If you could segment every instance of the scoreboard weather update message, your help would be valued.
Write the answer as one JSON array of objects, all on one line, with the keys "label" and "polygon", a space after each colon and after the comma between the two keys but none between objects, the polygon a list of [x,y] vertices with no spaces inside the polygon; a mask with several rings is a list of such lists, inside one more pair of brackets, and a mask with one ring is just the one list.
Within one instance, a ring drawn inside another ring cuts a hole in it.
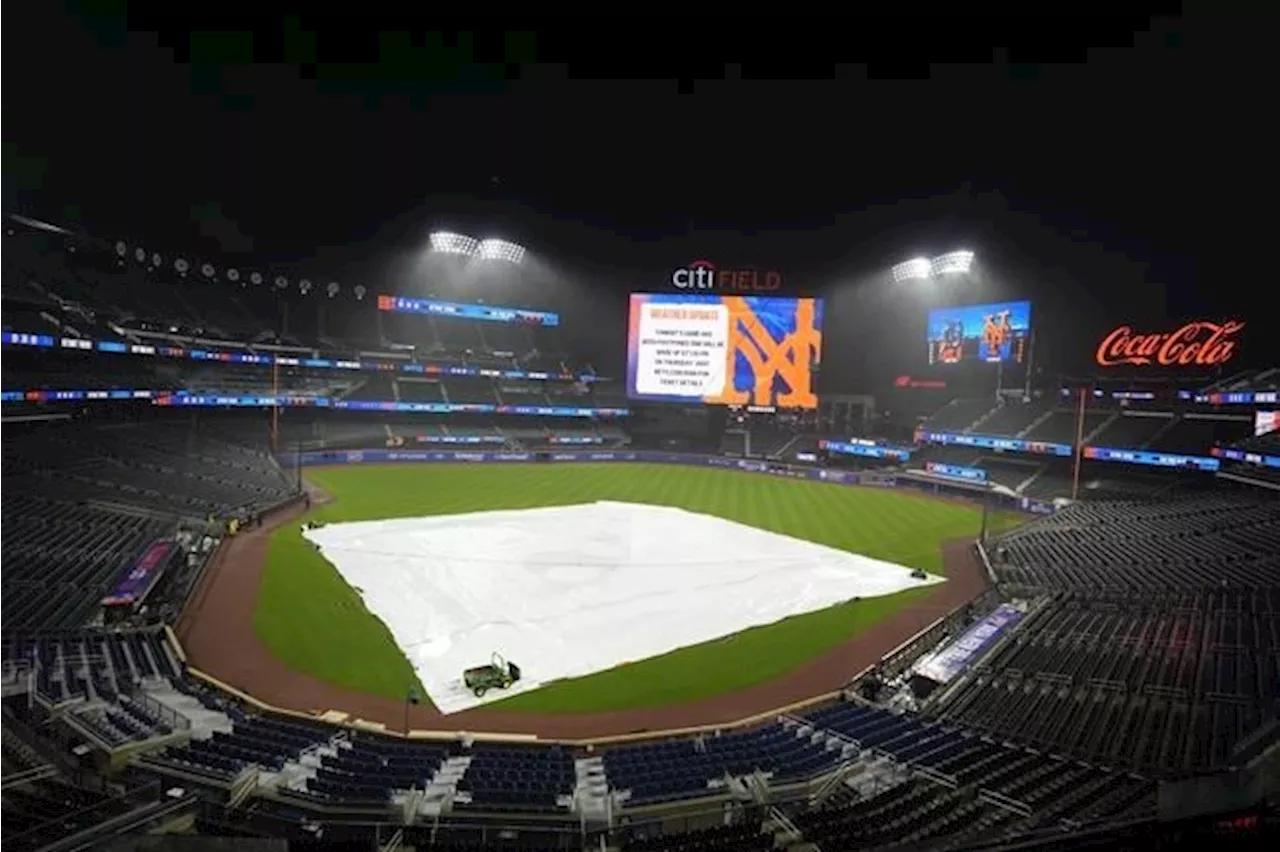
[{"label": "scoreboard weather update message", "polygon": [[630,295],[627,385],[629,398],[640,401],[807,408],[817,408],[816,372],[821,356],[823,302],[819,299],[663,293]]}]

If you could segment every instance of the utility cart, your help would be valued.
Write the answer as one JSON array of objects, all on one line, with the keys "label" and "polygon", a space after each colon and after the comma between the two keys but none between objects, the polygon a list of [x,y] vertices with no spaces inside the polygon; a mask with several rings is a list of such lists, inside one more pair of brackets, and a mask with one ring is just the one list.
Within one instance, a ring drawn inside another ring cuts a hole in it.
[{"label": "utility cart", "polygon": [[514,663],[507,661],[495,651],[489,664],[464,670],[463,679],[465,686],[477,696],[481,697],[491,688],[507,689],[521,678],[520,668]]}]

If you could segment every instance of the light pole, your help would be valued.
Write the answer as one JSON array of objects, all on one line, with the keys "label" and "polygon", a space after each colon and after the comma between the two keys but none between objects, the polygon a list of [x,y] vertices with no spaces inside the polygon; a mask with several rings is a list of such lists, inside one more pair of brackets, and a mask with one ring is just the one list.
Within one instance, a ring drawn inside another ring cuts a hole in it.
[{"label": "light pole", "polygon": [[410,732],[409,723],[410,707],[419,703],[421,698],[416,686],[411,686],[408,691],[405,699],[404,708],[404,733],[407,738]]}]

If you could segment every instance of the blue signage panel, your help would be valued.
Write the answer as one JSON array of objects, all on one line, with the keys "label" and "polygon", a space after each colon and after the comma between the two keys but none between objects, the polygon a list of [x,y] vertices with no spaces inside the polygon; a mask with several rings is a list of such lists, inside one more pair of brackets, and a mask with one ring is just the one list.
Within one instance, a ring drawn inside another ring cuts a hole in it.
[{"label": "blue signage panel", "polygon": [[930,461],[926,463],[926,471],[935,475],[953,478],[971,482],[982,483],[987,481],[987,472],[983,469],[943,463]]},{"label": "blue signage panel", "polygon": [[1135,450],[1087,446],[1083,452],[1084,458],[1093,460],[1163,467],[1186,468],[1207,472],[1214,472],[1220,469],[1220,461],[1216,458],[1167,453],[1151,452]]},{"label": "blue signage panel", "polygon": [[1072,445],[1054,442],[1030,441],[1009,437],[958,433],[936,432],[922,430],[918,430],[915,435],[917,443],[931,443],[987,449],[1069,457],[1072,455]]}]

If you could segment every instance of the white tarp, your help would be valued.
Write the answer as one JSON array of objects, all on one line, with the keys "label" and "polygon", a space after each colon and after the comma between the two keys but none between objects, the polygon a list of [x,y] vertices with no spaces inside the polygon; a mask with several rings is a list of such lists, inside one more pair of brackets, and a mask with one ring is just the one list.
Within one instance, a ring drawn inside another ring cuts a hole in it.
[{"label": "white tarp", "polygon": [[[433,703],[444,713],[456,712],[560,679],[586,675],[860,597],[865,599],[943,580],[912,580],[908,568],[685,510],[649,505],[602,502],[584,505],[334,524],[305,532],[350,585],[360,590],[367,608],[384,622],[415,668]],[[493,690],[480,700],[462,688],[461,671],[488,662],[495,651],[519,664],[525,679],[510,690]]]}]

